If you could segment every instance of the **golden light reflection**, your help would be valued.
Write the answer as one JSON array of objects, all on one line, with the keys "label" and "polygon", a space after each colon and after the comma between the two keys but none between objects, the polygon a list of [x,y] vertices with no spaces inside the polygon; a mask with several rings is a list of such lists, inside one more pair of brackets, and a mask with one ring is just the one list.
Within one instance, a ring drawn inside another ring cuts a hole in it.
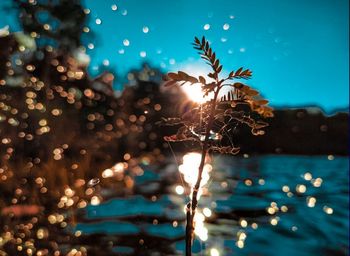
[{"label": "golden light reflection", "polygon": [[117,179],[121,179],[124,174],[124,171],[128,168],[128,164],[124,162],[120,162],[116,164],[113,167],[105,169],[102,173],[102,177],[105,178],[117,177]]},{"label": "golden light reflection", "polygon": [[98,196],[93,196],[91,199],[90,203],[92,204],[90,205],[99,205],[101,200],[100,199]]},{"label": "golden light reflection", "polygon": [[253,229],[257,229],[258,228],[258,224],[256,223],[252,223],[251,226]]},{"label": "golden light reflection", "polygon": [[244,228],[248,226],[248,222],[244,219],[241,219],[239,223],[240,223],[240,226]]},{"label": "golden light reflection", "polygon": [[317,179],[312,179],[311,182],[314,187],[320,187],[321,186],[323,181],[322,178],[315,178]]},{"label": "golden light reflection", "polygon": [[332,208],[325,205],[323,208],[323,210],[325,213],[330,215],[333,214],[333,209]]},{"label": "golden light reflection", "polygon": [[242,249],[243,247],[244,249],[245,241],[247,237],[246,233],[244,231],[240,231],[238,232],[237,233],[237,240],[236,245],[237,247]]},{"label": "golden light reflection", "polygon": [[287,212],[288,211],[288,207],[284,205],[281,207],[281,211],[283,212]]},{"label": "golden light reflection", "polygon": [[[180,165],[179,168],[180,173],[183,175],[185,182],[189,184],[192,189],[194,187],[198,177],[198,169],[200,164],[201,158],[201,154],[194,152],[192,152],[187,154],[183,157],[183,164]],[[209,180],[210,176],[209,174],[212,170],[212,166],[208,163],[207,162],[204,166],[202,175],[202,179],[200,184],[200,188],[198,192],[198,200],[203,193],[203,186],[206,185]]]},{"label": "golden light reflection", "polygon": [[288,193],[290,190],[290,188],[286,185],[285,184],[282,188],[282,191],[286,193]]},{"label": "golden light reflection", "polygon": [[306,186],[302,184],[298,184],[296,187],[296,191],[299,193],[305,193],[307,188],[306,187]]},{"label": "golden light reflection", "polygon": [[310,181],[312,178],[312,174],[310,172],[306,172],[303,177],[304,177],[305,180]]},{"label": "golden light reflection", "polygon": [[270,221],[271,225],[276,226],[278,224],[279,218],[277,217],[273,217],[275,218],[271,218]]},{"label": "golden light reflection", "polygon": [[198,211],[194,217],[195,233],[202,241],[206,241],[208,238],[208,231],[204,224],[205,218],[205,216],[201,213],[199,212]]},{"label": "golden light reflection", "polygon": [[314,197],[308,197],[306,198],[307,204],[307,206],[310,207],[314,207],[316,203],[316,198]]},{"label": "golden light reflection", "polygon": [[220,256],[219,250],[215,248],[211,248],[210,251],[210,256]]}]

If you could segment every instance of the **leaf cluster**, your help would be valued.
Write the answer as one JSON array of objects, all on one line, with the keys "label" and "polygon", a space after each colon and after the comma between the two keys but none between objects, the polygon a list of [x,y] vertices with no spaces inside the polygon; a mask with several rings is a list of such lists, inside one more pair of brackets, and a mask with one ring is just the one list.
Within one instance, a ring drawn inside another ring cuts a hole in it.
[{"label": "leaf cluster", "polygon": [[[209,150],[229,154],[237,154],[239,151],[239,147],[232,146],[222,146],[221,141],[225,138],[232,142],[232,127],[239,125],[244,125],[249,126],[253,135],[262,135],[266,132],[262,129],[268,126],[268,123],[260,119],[273,117],[273,109],[267,105],[268,101],[260,96],[260,92],[245,84],[236,81],[240,79],[250,79],[252,75],[252,71],[241,67],[235,71],[231,71],[227,77],[223,78],[220,77],[223,67],[209,43],[203,36],[201,40],[195,37],[193,46],[198,52],[201,58],[211,67],[212,71],[207,74],[209,81],[206,80],[204,76],[194,77],[182,71],[168,73],[164,78],[166,82],[164,86],[183,85],[187,83],[191,85],[198,83],[201,84],[203,98],[209,95],[213,95],[211,99],[204,103],[190,110],[178,118],[163,118],[158,124],[162,125],[179,126],[177,133],[173,135],[163,138],[168,142],[183,141],[195,141],[199,143],[203,146],[205,144],[209,145]],[[218,96],[224,87],[228,89],[224,95]]]}]

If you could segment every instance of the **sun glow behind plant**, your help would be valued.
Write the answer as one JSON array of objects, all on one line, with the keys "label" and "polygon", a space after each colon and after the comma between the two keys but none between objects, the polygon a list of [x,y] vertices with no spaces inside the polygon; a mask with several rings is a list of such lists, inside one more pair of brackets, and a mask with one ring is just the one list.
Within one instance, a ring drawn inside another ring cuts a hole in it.
[{"label": "sun glow behind plant", "polygon": [[204,103],[209,100],[210,97],[203,97],[203,93],[201,88],[201,84],[197,83],[192,85],[188,83],[187,83],[182,86],[182,89],[190,100],[197,103],[201,104]]},{"label": "sun glow behind plant", "polygon": [[[208,101],[212,98],[213,98],[213,93],[211,93],[207,96],[203,96],[204,94],[202,90],[202,85],[199,83],[192,84],[188,83],[183,84],[181,88],[185,93],[190,100],[199,104],[202,104]],[[185,65],[180,65],[177,67],[181,70],[183,70],[189,74],[195,77],[197,77],[204,74],[207,74],[210,70],[209,68],[203,67],[203,64],[199,64]],[[206,75],[205,78],[209,80],[209,79]]]},{"label": "sun glow behind plant", "polygon": [[[214,94],[215,93],[211,92],[206,96],[204,96],[204,91],[203,93],[202,86],[204,86],[200,83],[191,84],[187,82],[183,85],[181,87],[182,90],[190,100],[196,103],[201,104],[207,102],[213,98]],[[183,70],[189,74],[195,77],[203,76],[209,81],[212,79],[204,75],[210,72],[211,72],[211,70],[202,65],[201,66],[196,64],[195,65],[190,67],[186,65],[181,68],[178,68]],[[230,87],[223,87],[219,95],[219,97],[226,95],[229,90],[230,92]],[[224,71],[222,72],[226,75]]]}]

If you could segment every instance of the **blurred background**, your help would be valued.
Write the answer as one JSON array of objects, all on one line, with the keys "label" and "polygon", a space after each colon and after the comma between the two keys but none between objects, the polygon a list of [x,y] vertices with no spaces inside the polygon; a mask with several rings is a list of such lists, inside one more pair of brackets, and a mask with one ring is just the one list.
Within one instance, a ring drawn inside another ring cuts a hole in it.
[{"label": "blurred background", "polygon": [[196,255],[349,255],[349,165],[348,158],[349,84],[349,3],[345,0],[300,1],[284,0],[215,1],[207,0],[197,1],[85,0],[1,0],[0,8],[0,255],[184,255],[184,210],[200,157],[194,143],[166,143],[162,137],[173,134],[177,129],[155,125],[163,117],[177,117],[201,103],[200,88],[187,86],[167,88],[163,86],[162,77],[166,72],[182,70],[194,76],[205,75],[209,69],[191,46],[194,36],[206,36],[224,67],[223,74],[242,67],[253,70],[253,78],[245,82],[261,92],[275,110],[264,136],[251,136],[249,129],[236,125],[232,127],[233,142],[242,149],[238,156],[211,155],[206,164],[206,183],[201,189],[201,197],[196,222],[196,236],[193,249]]}]

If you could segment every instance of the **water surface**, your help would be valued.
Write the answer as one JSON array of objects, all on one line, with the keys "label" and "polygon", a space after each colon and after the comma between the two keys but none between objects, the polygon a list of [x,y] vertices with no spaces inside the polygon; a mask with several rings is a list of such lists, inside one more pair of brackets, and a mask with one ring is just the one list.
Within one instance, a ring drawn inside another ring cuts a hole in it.
[{"label": "water surface", "polygon": [[[269,155],[245,158],[217,156],[213,160],[213,169],[210,180],[206,186],[207,192],[200,198],[199,213],[206,213],[203,232],[208,231],[207,239],[204,241],[197,237],[193,249],[197,255],[289,255],[293,256],[324,255],[348,255],[349,219],[348,175],[349,165],[347,157],[329,156],[282,156]],[[176,193],[176,186],[183,185],[177,170],[177,164],[169,158],[169,164],[162,167],[143,165],[143,175],[135,177],[134,192],[128,196],[114,197],[96,206],[89,206],[84,214],[84,221],[75,228],[82,231],[83,235],[94,235],[96,244],[103,244],[106,255],[183,255],[185,215],[183,209],[188,197]]]}]

